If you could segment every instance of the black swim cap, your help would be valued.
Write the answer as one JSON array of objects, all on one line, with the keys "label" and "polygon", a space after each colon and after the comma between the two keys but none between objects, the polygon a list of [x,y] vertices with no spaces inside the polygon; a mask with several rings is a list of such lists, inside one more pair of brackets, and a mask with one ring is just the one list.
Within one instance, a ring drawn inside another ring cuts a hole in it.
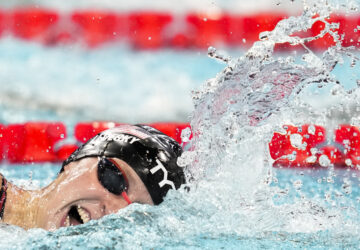
[{"label": "black swim cap", "polygon": [[177,159],[182,153],[182,148],[176,141],[159,131],[149,126],[143,125],[123,125],[103,131],[88,141],[71,154],[69,158],[63,162],[61,173],[64,169],[65,165],[83,158],[96,156],[105,157],[111,157],[120,159],[126,162],[129,166],[133,168],[145,185],[153,201],[156,205],[162,202],[163,198],[170,189],[178,189],[181,185],[185,183],[185,176],[182,168],[177,165]]}]

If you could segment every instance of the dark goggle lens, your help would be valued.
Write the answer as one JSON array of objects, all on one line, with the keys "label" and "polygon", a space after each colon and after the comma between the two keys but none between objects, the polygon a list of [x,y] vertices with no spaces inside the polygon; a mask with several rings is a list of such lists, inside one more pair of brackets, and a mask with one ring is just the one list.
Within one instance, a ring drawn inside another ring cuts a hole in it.
[{"label": "dark goggle lens", "polygon": [[114,163],[109,160],[105,158],[101,158],[99,161],[98,166],[98,178],[103,187],[107,189],[110,192],[116,195],[120,195],[120,194],[128,189],[128,184],[125,176],[124,175]]}]

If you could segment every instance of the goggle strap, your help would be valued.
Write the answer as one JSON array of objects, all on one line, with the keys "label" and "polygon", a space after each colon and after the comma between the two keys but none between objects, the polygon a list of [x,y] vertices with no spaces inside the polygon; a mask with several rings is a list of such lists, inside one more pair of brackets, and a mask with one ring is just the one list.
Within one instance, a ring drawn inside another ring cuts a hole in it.
[{"label": "goggle strap", "polygon": [[128,204],[129,205],[132,203],[127,194],[124,190],[121,194],[122,196]]}]

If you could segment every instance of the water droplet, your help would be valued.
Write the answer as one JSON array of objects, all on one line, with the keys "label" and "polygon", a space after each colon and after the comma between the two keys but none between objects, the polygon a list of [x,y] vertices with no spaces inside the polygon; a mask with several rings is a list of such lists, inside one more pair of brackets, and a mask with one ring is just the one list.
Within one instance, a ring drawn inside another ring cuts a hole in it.
[{"label": "water droplet", "polygon": [[348,148],[350,143],[350,140],[346,139],[343,140],[343,144],[344,144],[346,148]]},{"label": "water droplet", "polygon": [[346,158],[345,163],[347,166],[352,166],[352,162],[351,159],[347,159]]},{"label": "water droplet", "polygon": [[290,161],[295,161],[296,159],[297,154],[296,151],[293,151],[292,154],[289,154],[284,157]]},{"label": "water droplet", "polygon": [[293,184],[294,188],[298,190],[301,189],[302,185],[303,187],[303,184],[301,180],[297,180],[293,182]]},{"label": "water droplet", "polygon": [[351,194],[352,190],[351,183],[345,183],[342,185],[342,189],[345,194]]},{"label": "water droplet", "polygon": [[334,183],[334,179],[331,177],[327,177],[326,180],[328,183]]},{"label": "water droplet", "polygon": [[316,148],[311,148],[310,151],[312,155],[316,155],[318,153],[318,149]]},{"label": "water droplet", "polygon": [[215,47],[209,46],[208,49],[208,55],[211,56],[217,52],[215,51],[217,51]]},{"label": "water droplet", "polygon": [[313,155],[311,156],[306,158],[306,162],[309,163],[315,163],[317,159],[317,157]]},{"label": "water droplet", "polygon": [[290,139],[291,145],[295,148],[299,148],[297,149],[305,150],[307,145],[307,143],[306,142],[302,143],[303,139],[303,137],[299,134],[292,134],[290,135]]},{"label": "water droplet", "polygon": [[320,166],[325,167],[326,167],[330,166],[331,162],[329,158],[327,158],[329,157],[325,155],[321,155],[319,158],[319,162]]},{"label": "water droplet", "polygon": [[331,200],[331,194],[332,193],[329,192],[325,193],[324,197],[325,195],[325,201],[330,202]]},{"label": "water droplet", "polygon": [[315,135],[316,130],[315,126],[311,125],[309,126],[308,127],[308,133],[312,135]]},{"label": "water droplet", "polygon": [[191,130],[188,126],[187,128],[183,129],[181,133],[181,138],[182,142],[188,142],[191,134]]}]

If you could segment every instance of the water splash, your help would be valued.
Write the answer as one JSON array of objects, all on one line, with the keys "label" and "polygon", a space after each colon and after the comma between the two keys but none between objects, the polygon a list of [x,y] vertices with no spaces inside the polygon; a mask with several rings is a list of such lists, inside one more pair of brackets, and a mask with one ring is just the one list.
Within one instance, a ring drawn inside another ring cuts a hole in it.
[{"label": "water splash", "polygon": [[[273,196],[284,195],[291,201],[289,193],[274,183],[275,175],[267,146],[274,132],[280,130],[283,124],[301,125],[306,123],[323,125],[331,131],[341,122],[350,123],[350,119],[356,119],[360,114],[354,107],[359,104],[359,89],[355,88],[346,89],[347,84],[338,80],[333,71],[350,61],[351,68],[358,62],[356,49],[351,47],[347,48],[342,47],[342,38],[337,32],[339,25],[328,21],[328,17],[340,7],[347,7],[347,13],[357,11],[354,1],[345,6],[336,2],[320,1],[304,1],[304,11],[302,15],[280,21],[274,30],[261,33],[260,40],[254,44],[244,56],[234,59],[222,55],[213,48],[209,48],[209,56],[227,63],[227,67],[214,78],[207,81],[200,90],[193,92],[194,108],[191,125],[194,137],[190,144],[190,149],[181,159],[181,164],[188,165],[188,176],[201,196],[197,199],[204,198],[204,193],[210,193],[217,197],[220,204],[229,204],[218,209],[231,218],[238,218],[241,222],[234,226],[243,233],[283,230],[290,232],[314,232],[320,230],[329,230],[341,227],[343,221],[349,219],[348,212],[355,209],[351,200],[334,197],[326,201],[322,197],[307,195],[302,190],[302,182],[298,180],[290,188],[296,194],[292,204],[273,205]],[[335,44],[322,53],[314,53],[306,44],[330,34]],[[303,50],[298,50],[295,56],[274,54],[276,44],[288,43],[293,46],[300,46]],[[321,173],[334,181],[338,175],[329,161],[323,154],[320,158],[322,165],[330,168]],[[324,29],[316,36],[299,36],[319,21],[324,22]],[[356,223],[348,222],[352,231],[359,229]],[[359,222],[358,212],[352,214],[351,219]],[[337,188],[332,186],[330,193],[336,193]],[[297,138],[293,138],[293,142],[297,143]],[[339,205],[344,203],[348,206]]]}]

